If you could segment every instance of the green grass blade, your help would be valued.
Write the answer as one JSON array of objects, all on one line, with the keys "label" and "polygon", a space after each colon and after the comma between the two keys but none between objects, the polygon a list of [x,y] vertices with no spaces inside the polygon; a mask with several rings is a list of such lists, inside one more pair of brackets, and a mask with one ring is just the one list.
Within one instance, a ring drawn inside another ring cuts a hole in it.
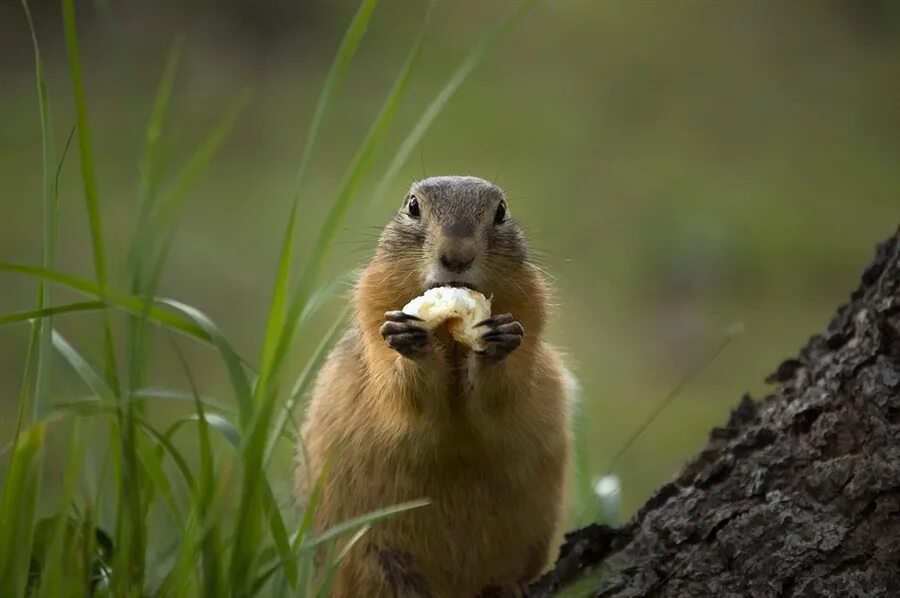
[{"label": "green grass blade", "polygon": [[62,169],[64,165],[70,149],[72,140],[73,140],[77,129],[73,126],[70,130],[68,136],[58,163],[53,183],[54,190],[54,194],[58,202],[59,192],[59,182],[61,177]]},{"label": "green grass blade", "polygon": [[[33,364],[37,361],[38,357],[40,339],[37,326],[33,325],[26,351],[26,356],[22,382],[20,387],[17,410],[15,430],[12,442],[0,452],[0,457],[8,450],[17,445],[21,432],[25,425],[26,419],[29,412],[29,398],[32,392],[33,374],[32,376]],[[10,473],[8,468],[7,473],[7,479]]]},{"label": "green grass blade", "polygon": [[272,368],[278,341],[284,327],[284,322],[291,273],[296,214],[299,203],[294,201],[291,209],[279,259],[278,267],[268,314],[260,366],[260,376],[255,391],[256,399],[267,396],[267,389],[268,377]]},{"label": "green grass blade", "polygon": [[146,435],[160,446],[172,459],[184,482],[186,488],[190,489],[195,483],[194,477],[186,460],[179,450],[171,443],[167,437],[154,426],[144,419],[139,417],[135,416],[135,422]]},{"label": "green grass blade", "polygon": [[[299,197],[299,189],[311,158],[312,152],[326,111],[331,99],[343,81],[360,43],[366,32],[373,13],[377,5],[377,0],[362,0],[355,14],[345,33],[329,71],[317,102],[314,114],[307,134],[296,181],[297,193]],[[295,203],[299,200],[295,197]]]},{"label": "green grass blade", "polygon": [[[323,496],[326,483],[331,474],[332,460],[329,456],[324,462],[318,477],[307,495],[301,522],[292,544],[295,552],[299,552],[299,548],[308,538],[312,531],[316,513]],[[308,475],[309,468],[307,461],[305,470],[307,474],[306,484],[312,483]]]},{"label": "green grass blade", "polygon": [[[246,99],[246,94],[241,94],[177,175],[172,187],[163,197],[156,208],[142,223],[136,231],[135,251],[132,267],[132,288],[135,293],[144,297],[146,306],[150,305],[149,301],[155,291],[174,236],[174,223],[190,188],[207,166],[231,130]],[[148,311],[145,307],[139,315],[129,320],[129,391],[133,392],[136,388],[145,384],[149,348]],[[157,239],[162,239],[162,247],[157,251],[154,246]],[[164,80],[163,88],[171,86]]]},{"label": "green grass blade", "polygon": [[[27,1],[21,0],[32,39],[35,63],[35,75],[40,117],[42,145],[43,195],[42,268],[53,269],[55,260],[57,232],[58,198],[54,179],[55,169],[55,160],[54,139],[50,103],[45,83],[43,66],[37,37]],[[34,333],[40,335],[38,356],[36,365],[34,397],[31,408],[31,419],[35,420],[49,383],[49,373],[52,368],[52,352],[50,348],[50,332],[53,320],[37,321]],[[46,308],[53,303],[52,290],[44,281],[39,282],[37,304],[38,309]]]},{"label": "green grass blade", "polygon": [[571,496],[574,504],[572,525],[585,525],[596,519],[597,513],[595,498],[591,476],[590,451],[590,440],[588,434],[588,415],[584,408],[581,390],[580,386],[572,373],[568,372],[566,378],[566,386],[569,392],[573,394],[572,410],[573,451],[571,485],[572,483]]},{"label": "green grass blade", "polygon": [[[40,423],[49,424],[67,419],[67,415],[60,412],[59,408],[66,405],[52,405],[45,408],[40,420]],[[0,457],[2,457],[12,450],[18,438],[13,438],[2,446],[0,449]],[[93,402],[96,402],[96,397]]]},{"label": "green grass blade", "polygon": [[[311,490],[306,493],[306,503],[303,507],[303,513],[301,521],[292,543],[293,554],[297,555],[299,575],[297,588],[306,595],[312,595],[313,591],[312,585],[315,571],[316,552],[312,551],[299,552],[299,548],[307,541],[312,533],[316,513],[323,497],[326,483],[331,474],[332,460],[330,456],[325,459],[317,479]],[[305,449],[301,444],[301,455],[304,460],[304,473],[306,477],[305,483],[308,488],[312,481],[309,477],[309,465],[308,456]]]},{"label": "green grass blade", "polygon": [[303,311],[300,316],[298,324],[302,326],[320,307],[343,291],[347,291],[351,289],[353,285],[353,281],[359,276],[359,270],[354,270],[343,275],[329,282],[324,286],[312,293],[307,301]]},{"label": "green grass blade", "polygon": [[371,524],[366,524],[354,533],[354,534],[341,549],[334,558],[329,558],[326,563],[324,569],[323,580],[316,595],[320,598],[329,598],[336,574],[340,563],[355,545],[371,528]]},{"label": "green grass blade", "polygon": [[101,287],[106,287],[107,279],[106,259],[96,175],[94,163],[94,157],[89,126],[75,19],[73,0],[62,0],[64,27],[74,97],[81,162],[82,179],[90,226],[96,275]]},{"label": "green grass blade", "polygon": [[133,400],[150,401],[158,401],[195,402],[199,400],[204,410],[209,409],[231,415],[236,415],[237,411],[229,405],[214,398],[162,388],[152,387],[136,389],[132,396]]},{"label": "green grass blade", "polygon": [[180,61],[183,38],[177,37],[170,50],[169,55],[163,74],[157,87],[153,108],[145,130],[144,149],[139,164],[138,203],[138,225],[147,221],[152,209],[154,199],[160,178],[160,143],[174,84],[175,77]]},{"label": "green grass blade", "polygon": [[59,498],[56,523],[53,527],[48,545],[41,563],[39,584],[37,595],[42,598],[54,598],[58,596],[72,596],[85,593],[86,587],[73,582],[79,579],[84,580],[83,573],[78,571],[77,559],[70,558],[75,552],[76,531],[75,524],[69,515],[70,505],[73,501],[81,472],[81,468],[84,458],[84,444],[81,440],[80,423],[78,419],[73,419],[68,448],[66,464],[63,474],[63,490]]},{"label": "green grass blade", "polygon": [[215,466],[205,408],[188,362],[175,339],[169,336],[170,343],[174,350],[184,373],[189,383],[194,400],[198,426],[198,441],[200,452],[200,474],[195,487],[195,504],[197,520],[202,521],[210,520],[214,521],[200,538],[200,547],[202,558],[202,585],[205,596],[217,596],[222,594],[223,580],[221,557],[221,534],[217,520],[212,516],[215,494]]},{"label": "green grass blade", "polygon": [[0,317],[0,326],[21,322],[25,322],[33,320],[45,318],[49,319],[51,316],[76,312],[97,310],[105,307],[104,303],[97,301],[86,301],[48,307],[38,309],[12,313],[5,316]]},{"label": "green grass blade", "polygon": [[86,384],[94,394],[100,397],[103,402],[110,406],[116,404],[116,395],[106,381],[74,347],[57,331],[53,331],[52,338],[53,345],[65,360]]},{"label": "green grass blade", "polygon": [[[174,520],[178,525],[182,534],[186,526],[185,517],[179,505],[164,469],[161,456],[157,451],[150,450],[148,446],[143,443],[136,443],[137,454],[143,470],[147,475],[149,481],[152,485],[154,493],[158,491]],[[142,491],[148,495],[146,502],[150,501],[152,494],[146,489]]]},{"label": "green grass blade", "polygon": [[669,405],[679,397],[683,391],[715,361],[738,335],[742,333],[743,327],[739,322],[729,327],[718,345],[706,356],[695,361],[692,366],[651,412],[627,438],[620,446],[609,462],[605,470],[606,475],[614,473],[620,459],[641,436],[644,432]]},{"label": "green grass blade", "polygon": [[[145,383],[149,348],[149,333],[148,326],[150,300],[154,293],[173,238],[174,223],[191,186],[205,169],[230,132],[246,99],[246,94],[241,94],[177,175],[172,186],[156,206],[151,206],[149,198],[146,205],[156,208],[146,220],[142,221],[136,233],[136,251],[132,283],[134,291],[143,296],[145,306],[138,317],[131,318],[129,322],[128,351],[129,395]],[[237,394],[238,404],[246,409],[250,401],[248,384],[240,357],[233,351],[215,325],[198,310],[171,300],[168,305],[180,311],[199,324],[209,335],[225,363]],[[154,242],[158,237],[163,239],[162,248],[154,255]],[[164,77],[163,99],[170,86],[171,77]],[[131,411],[133,403],[129,401],[125,415],[128,420],[135,416]],[[148,499],[140,519],[145,521],[150,504]],[[143,280],[145,266],[150,270],[149,280]],[[151,120],[162,117],[157,112]],[[162,491],[166,492],[165,486],[158,485]],[[138,401],[137,407],[143,409],[143,405]],[[147,469],[148,473],[153,474],[153,469]],[[191,555],[190,551],[181,554]]]},{"label": "green grass blade", "polygon": [[309,263],[305,266],[303,280],[309,285],[314,283],[339,225],[353,201],[363,179],[367,173],[382,142],[399,108],[400,102],[404,96],[425,40],[426,33],[436,2],[430,2],[425,16],[412,46],[392,88],[343,178],[338,194],[324,222]]},{"label": "green grass blade", "polygon": [[[129,473],[116,473],[122,477],[126,475],[142,475],[141,485],[122,484],[118,486],[123,493],[116,502],[119,507],[117,539],[112,581],[116,592],[129,595],[139,587],[143,569],[146,531],[144,527],[145,507],[152,499],[154,491],[159,491],[175,522],[184,530],[185,526],[184,519],[161,461],[163,453],[170,455],[188,491],[192,489],[194,480],[186,460],[168,439],[151,424],[133,413],[127,420],[121,417],[121,406],[83,401],[73,406],[63,406],[60,410],[71,410],[80,417],[110,417],[113,431],[121,430],[117,425],[121,422],[131,425],[133,435],[138,429],[152,442],[156,444],[160,452],[151,450],[137,437],[130,444],[134,448],[136,455],[135,463],[128,465]],[[115,436],[110,449],[125,449],[129,444],[117,442]],[[131,527],[131,521],[136,515],[140,518],[141,527],[137,529]],[[128,567],[127,573],[123,575],[121,567]]]},{"label": "green grass blade", "polygon": [[[305,532],[297,536],[301,541],[296,542],[292,552],[297,551],[302,562],[306,560],[310,561],[300,569],[305,570],[304,577],[298,585],[299,591],[303,592],[305,587],[308,587],[310,580],[307,576],[312,569],[311,562],[315,549],[347,533],[356,533],[352,542],[356,542],[362,535],[359,531],[370,527],[379,521],[399,514],[404,512],[429,505],[431,501],[423,499],[402,503],[374,511],[338,524],[330,528],[317,537],[307,542],[301,540],[306,536]],[[289,561],[282,560],[269,568],[257,582],[257,587],[261,587],[278,566],[285,566]],[[317,508],[317,501],[308,505],[304,517],[304,523],[301,528],[305,526],[307,531],[311,527],[312,517],[311,513]],[[341,552],[339,558],[343,558],[350,547]]]},{"label": "green grass blade", "polygon": [[[314,551],[299,552],[299,548],[308,538],[313,528],[315,515],[323,495],[326,481],[331,472],[331,460],[326,458],[321,471],[311,491],[307,495],[301,522],[292,544],[292,549],[298,560],[298,580],[297,589],[305,595],[311,595],[313,591],[312,585],[315,568],[315,562],[316,556]],[[306,460],[305,471],[309,472],[308,460]],[[312,483],[307,474],[307,484]],[[303,457],[307,456],[304,450]]]},{"label": "green grass blade", "polygon": [[[43,268],[7,262],[0,262],[0,270],[19,273],[28,275],[63,285],[87,295],[98,297],[102,295],[100,286],[96,283],[87,280],[82,278]],[[135,305],[141,305],[137,301]]]},{"label": "green grass blade", "polygon": [[[237,428],[232,424],[226,418],[216,414],[208,413],[204,412],[203,420],[202,424],[216,431],[234,448],[239,449],[242,443],[241,435]],[[196,422],[200,425],[199,415],[194,414],[176,421],[168,428],[167,436],[171,436],[177,430],[187,423]]]},{"label": "green grass blade", "polygon": [[193,571],[196,567],[197,544],[194,538],[196,534],[196,526],[192,525],[181,535],[177,544],[177,556],[174,563],[169,569],[167,574],[153,595],[166,598],[177,598],[190,596],[207,595],[200,592],[191,581]]},{"label": "green grass blade", "polygon": [[[134,419],[135,424],[150,440],[154,442],[167,454],[172,458],[173,462],[186,487],[189,491],[196,481],[186,460],[179,450],[174,446],[165,433],[160,431],[148,421],[136,415]],[[118,413],[118,407],[107,405],[94,401],[77,401],[79,402],[62,404],[54,408],[54,414],[72,414],[82,417],[115,417]]]},{"label": "green grass blade", "polygon": [[[191,187],[205,170],[232,130],[240,114],[247,102],[248,92],[242,92],[216,124],[182,169],[176,176],[171,188],[164,194],[146,227],[148,239],[163,238],[167,237],[170,229]],[[164,258],[166,252],[161,252],[158,260]],[[154,266],[153,271],[158,272],[161,268]],[[155,287],[155,279],[150,283]]]},{"label": "green grass blade", "polygon": [[[238,593],[249,592],[252,588],[260,555],[258,548],[261,524],[268,523],[278,552],[285,558],[290,554],[290,543],[263,466],[263,462],[268,425],[274,405],[274,399],[263,402],[256,411],[250,424],[245,426],[246,431],[240,451],[243,476],[241,487],[241,496],[236,519],[234,546],[231,563],[231,587]],[[296,578],[295,565],[288,558],[284,563],[286,575],[293,584]]]},{"label": "green grass blade", "polygon": [[204,314],[192,306],[170,299],[164,299],[160,302],[177,310],[189,318],[204,331],[218,350],[227,368],[232,387],[235,392],[242,420],[248,422],[252,416],[253,410],[250,383],[244,371],[242,360],[227,341],[219,328]]},{"label": "green grass blade", "polygon": [[287,295],[290,284],[290,275],[297,213],[301,196],[302,183],[327,109],[333,96],[344,80],[377,5],[377,0],[362,0],[344,36],[336,54],[317,102],[314,114],[308,130],[295,185],[296,189],[285,230],[267,321],[260,368],[261,375],[257,387],[257,397],[265,397],[270,375],[273,367],[284,325]]},{"label": "green grass blade", "polygon": [[95,394],[100,396],[105,408],[117,416],[117,425],[110,426],[111,444],[117,480],[118,500],[118,535],[120,547],[116,554],[115,576],[116,592],[127,595],[142,585],[146,532],[144,525],[143,508],[147,499],[141,491],[142,470],[139,470],[139,460],[143,448],[136,437],[134,416],[126,405],[118,405],[116,392],[98,372],[56,330],[52,335],[54,346]]},{"label": "green grass blade", "polygon": [[358,517],[353,518],[333,526],[312,540],[300,546],[300,551],[309,551],[344,534],[353,532],[364,526],[373,524],[379,521],[407,511],[427,506],[432,503],[426,499],[420,499],[402,503],[381,509],[376,510]]},{"label": "green grass blade", "polygon": [[[294,547],[289,558],[293,559],[297,554],[302,558],[311,558],[317,548],[345,534],[358,532],[361,528],[367,528],[382,520],[411,510],[429,505],[431,501],[423,499],[405,502],[371,512],[355,518],[349,519],[330,528],[318,536],[308,541],[302,541],[312,524],[312,514],[318,506],[318,497],[315,502],[308,503],[304,517],[304,523],[300,526],[303,533],[297,535],[298,541],[294,543]],[[270,566],[257,583],[260,587],[271,574],[280,566],[286,565],[286,560]],[[303,586],[298,584],[302,591]]]},{"label": "green grass blade", "polygon": [[375,192],[371,197],[374,202],[380,199],[394,180],[399,171],[443,108],[469,76],[482,61],[492,46],[534,6],[536,0],[527,0],[517,4],[514,11],[482,37],[451,76],[437,95],[428,106],[405,139],[385,172]]},{"label": "green grass blade", "polygon": [[370,168],[377,152],[395,116],[409,83],[415,65],[422,49],[425,36],[435,6],[435,2],[430,2],[421,26],[404,63],[388,95],[343,178],[336,198],[325,220],[302,273],[298,287],[293,295],[285,323],[273,361],[276,365],[280,364],[292,341],[299,317],[303,312],[321,268],[329,252],[332,241],[341,223],[357,194],[360,184]]},{"label": "green grass blade", "polygon": [[344,326],[349,312],[349,306],[344,309],[330,329],[323,337],[304,367],[293,386],[287,400],[282,408],[273,433],[270,437],[265,459],[264,465],[268,467],[278,441],[282,438],[288,422],[312,380]]},{"label": "green grass blade", "polygon": [[266,515],[268,525],[277,553],[286,560],[284,567],[284,572],[288,582],[292,588],[296,586],[297,580],[296,564],[291,558],[291,544],[289,535],[270,484],[266,481],[262,486],[262,497],[263,509]]},{"label": "green grass blade", "polygon": [[[137,402],[142,401],[168,401],[193,403],[195,399],[191,394],[165,389],[148,388],[137,391],[130,400]],[[54,408],[77,408],[81,405],[93,406],[97,404],[99,397],[93,395],[83,399],[59,402],[50,406]],[[229,406],[212,399],[199,397],[205,409],[217,410],[229,415],[236,415],[236,411]],[[192,415],[186,418],[177,421],[169,427],[176,429],[185,423],[196,421],[196,416]],[[124,404],[128,399],[119,399],[119,404]],[[41,421],[48,421],[48,417],[44,417]],[[207,419],[211,418],[213,414],[209,414]]]},{"label": "green grass blade", "polygon": [[314,569],[314,554],[308,553],[299,558],[298,569],[298,580],[296,596],[306,597],[312,595],[313,591],[312,585]]},{"label": "green grass blade", "polygon": [[[235,355],[247,370],[253,371],[248,362],[234,351],[217,327],[210,319],[197,309],[170,299],[154,297],[153,302],[170,306],[184,313],[184,308],[188,308],[192,315],[187,317],[153,306],[149,308],[149,319],[166,328],[207,344],[220,348],[217,343],[227,345],[226,350],[231,354]],[[47,271],[42,268],[5,262],[0,262],[0,271],[8,271],[45,279],[64,286],[87,296],[95,298],[113,307],[128,313],[140,313],[147,303],[144,299],[128,295],[108,292],[104,294],[96,283],[74,276],[55,271]],[[210,325],[217,333],[217,340],[213,338],[207,330]],[[200,324],[195,318],[199,318],[204,324]]]},{"label": "green grass blade", "polygon": [[[284,558],[291,553],[291,543],[287,533],[287,529],[277,507],[274,494],[266,476],[262,474],[254,477],[254,483],[260,487],[260,493],[261,507],[265,513],[267,522],[278,552]],[[218,432],[236,449],[242,453],[248,450],[248,443],[243,440],[238,430],[224,418],[217,415],[203,412],[203,422],[197,425],[207,425]],[[168,437],[179,427],[189,421],[198,421],[199,414],[175,422],[170,428],[166,435]],[[210,527],[215,524],[215,519],[205,519],[206,523],[201,528],[205,534]],[[292,564],[290,560],[284,560],[290,577]]]},{"label": "green grass blade", "polygon": [[34,522],[41,475],[42,458],[40,453],[43,446],[46,428],[45,424],[39,423],[23,430],[13,452],[10,464],[10,470],[0,498],[0,586],[5,594],[12,596],[23,596],[29,575],[30,561]]},{"label": "green grass blade", "polygon": [[[102,219],[94,160],[80,58],[73,0],[62,0],[64,28],[74,99],[81,163],[82,179],[91,235],[95,269],[98,285],[104,295],[108,286],[107,264],[103,234]],[[108,315],[104,314],[104,352],[106,373],[114,390],[118,391],[119,386],[112,331]]]},{"label": "green grass blade", "polygon": [[[156,193],[162,174],[159,157],[163,129],[181,53],[181,38],[177,38],[173,44],[162,76],[158,85],[151,114],[145,129],[144,147],[138,166],[138,212],[137,223],[129,246],[126,268],[127,275],[130,279],[130,291],[136,295],[153,294],[144,290],[145,262],[149,254],[150,237],[147,224],[150,219]],[[145,384],[149,345],[146,309],[136,316],[130,316],[127,321],[128,393]]]},{"label": "green grass blade", "polygon": [[[154,255],[149,264],[138,264],[133,285],[134,290],[148,299],[154,295],[175,236],[175,222],[187,193],[211,161],[217,151],[230,133],[246,101],[247,93],[242,93],[222,117],[176,178],[172,188],[160,202],[160,207],[146,225],[138,230],[138,234],[143,235],[151,239],[162,239],[157,250],[153,250],[149,243],[141,245],[143,254]],[[142,312],[139,324],[135,329],[136,334],[143,335],[148,314]],[[146,281],[141,281],[142,269],[146,266],[150,272]]]}]

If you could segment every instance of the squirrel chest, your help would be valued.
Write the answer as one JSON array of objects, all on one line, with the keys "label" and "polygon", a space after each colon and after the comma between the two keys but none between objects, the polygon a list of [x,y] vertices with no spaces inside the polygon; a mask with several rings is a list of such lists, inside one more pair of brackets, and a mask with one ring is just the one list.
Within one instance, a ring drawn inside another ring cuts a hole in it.
[{"label": "squirrel chest", "polygon": [[[353,294],[354,318],[349,330],[331,353],[317,380],[303,427],[297,477],[298,494],[302,504],[310,484],[328,468],[315,518],[319,532],[354,516],[410,500],[427,499],[430,504],[377,522],[351,549],[338,569],[333,596],[473,596],[492,591],[514,592],[538,576],[547,561],[563,511],[569,439],[569,403],[562,360],[541,338],[550,296],[539,269],[530,262],[522,233],[509,215],[501,189],[475,177],[435,177],[414,184],[397,215],[384,230],[375,255],[362,274]],[[437,286],[466,286],[494,299],[492,314],[479,325],[478,351],[457,344],[441,329],[428,329],[420,319],[398,310],[410,300]]]}]

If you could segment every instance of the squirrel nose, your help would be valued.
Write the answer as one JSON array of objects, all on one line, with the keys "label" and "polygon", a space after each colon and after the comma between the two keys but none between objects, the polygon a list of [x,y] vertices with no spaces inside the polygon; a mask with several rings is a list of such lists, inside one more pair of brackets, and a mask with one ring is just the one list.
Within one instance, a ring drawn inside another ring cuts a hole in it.
[{"label": "squirrel nose", "polygon": [[440,256],[440,263],[448,270],[455,273],[461,273],[467,270],[474,261],[475,257],[472,253],[457,251],[445,251]]}]

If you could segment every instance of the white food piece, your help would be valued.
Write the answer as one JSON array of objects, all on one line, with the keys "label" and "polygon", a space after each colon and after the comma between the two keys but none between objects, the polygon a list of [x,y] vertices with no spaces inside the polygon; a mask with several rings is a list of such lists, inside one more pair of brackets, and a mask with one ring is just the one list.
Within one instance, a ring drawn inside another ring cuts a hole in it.
[{"label": "white food piece", "polygon": [[407,314],[419,317],[423,320],[422,325],[429,330],[446,323],[449,331],[454,340],[475,350],[484,349],[479,339],[485,330],[473,328],[476,323],[491,317],[491,303],[483,294],[467,288],[455,287],[436,287],[427,291],[404,306],[402,311]]}]

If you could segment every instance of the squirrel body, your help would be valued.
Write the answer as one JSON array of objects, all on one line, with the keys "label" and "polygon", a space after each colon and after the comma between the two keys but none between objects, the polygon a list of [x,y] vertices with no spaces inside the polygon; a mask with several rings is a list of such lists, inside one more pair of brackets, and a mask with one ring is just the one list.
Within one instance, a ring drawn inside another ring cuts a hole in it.
[{"label": "squirrel body", "polygon": [[[434,177],[414,184],[400,211],[382,233],[375,255],[363,272],[353,292],[354,320],[329,356],[315,384],[302,433],[303,449],[296,480],[301,501],[329,463],[315,519],[319,531],[356,516],[413,499],[427,498],[430,504],[378,522],[356,543],[339,566],[332,596],[464,597],[516,591],[535,578],[545,566],[563,511],[569,448],[569,406],[563,361],[542,338],[550,292],[538,268],[530,263],[522,232],[509,215],[501,189],[476,177]],[[469,286],[492,298],[493,317],[484,322],[486,349],[478,354],[452,341],[446,331],[429,333],[397,309],[428,288],[443,285]]]}]

